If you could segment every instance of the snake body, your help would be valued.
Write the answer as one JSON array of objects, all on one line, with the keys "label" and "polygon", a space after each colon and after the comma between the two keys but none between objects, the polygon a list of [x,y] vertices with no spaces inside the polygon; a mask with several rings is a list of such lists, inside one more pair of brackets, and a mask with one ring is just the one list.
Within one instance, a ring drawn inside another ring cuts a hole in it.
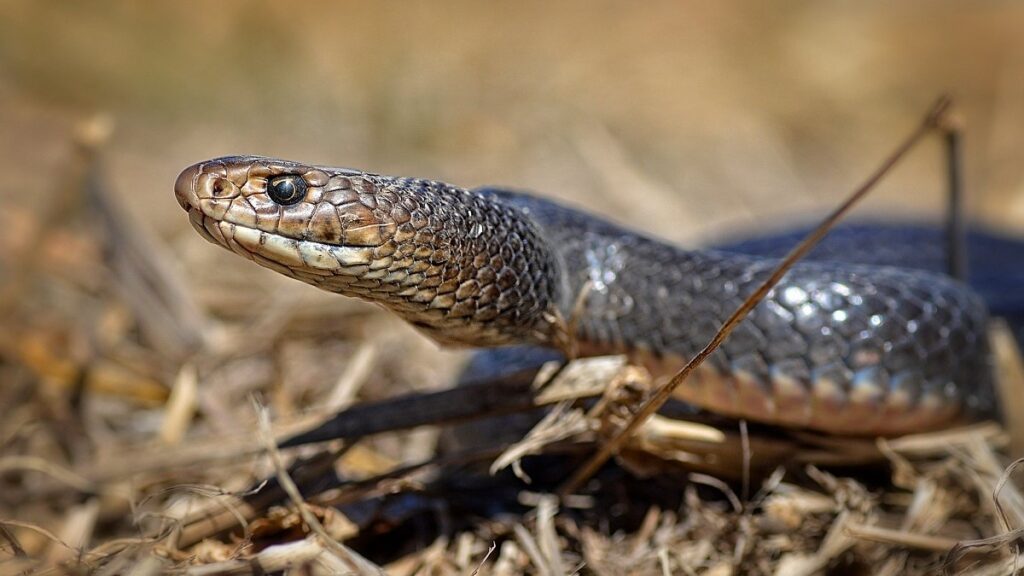
[{"label": "snake body", "polygon": [[[176,195],[197,231],[210,241],[276,271],[330,291],[369,300],[391,310],[441,343],[474,346],[538,345],[590,355],[627,354],[659,378],[669,376],[709,341],[723,320],[765,279],[777,262],[771,258],[717,250],[686,250],[579,211],[529,194],[497,189],[464,190],[444,183],[257,157],[225,157],[197,164],[184,170],[175,184]],[[778,425],[851,435],[890,435],[934,429],[990,410],[995,401],[986,335],[987,311],[981,298],[960,282],[927,271],[826,261],[801,263],[793,268],[699,371],[677,390],[678,398],[715,413]]]}]

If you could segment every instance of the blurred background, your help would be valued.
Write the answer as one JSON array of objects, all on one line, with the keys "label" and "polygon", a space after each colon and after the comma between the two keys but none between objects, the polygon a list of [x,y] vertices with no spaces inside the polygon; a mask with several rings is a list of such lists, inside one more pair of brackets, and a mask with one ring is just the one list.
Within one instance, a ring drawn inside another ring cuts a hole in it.
[{"label": "blurred background", "polygon": [[[1024,4],[1002,1],[909,0],[900,2],[583,1],[303,2],[234,1],[107,2],[0,0],[0,281],[22,285],[0,296],[1,439],[5,452],[39,454],[91,478],[127,476],[123,447],[153,438],[174,446],[186,432],[227,433],[253,418],[246,396],[254,390],[266,393],[279,420],[308,406],[341,407],[353,397],[387,396],[382,381],[415,388],[448,385],[461,355],[442,351],[370,306],[314,291],[209,245],[191,230],[171,191],[177,173],[192,162],[227,154],[255,154],[449,181],[462,186],[507,185],[562,199],[663,237],[692,245],[812,219],[827,210],[869,174],[943,92],[953,96],[964,127],[969,215],[993,227],[1024,234]],[[859,214],[938,219],[945,201],[941,144],[934,138],[915,151],[861,208]],[[55,218],[81,180],[82,122],[98,133],[105,200],[153,242],[117,234],[92,242],[96,217]],[[64,517],[59,498],[41,502],[9,492],[2,502],[18,517]],[[158,261],[157,285],[172,285],[172,296],[147,300],[125,271],[150,267]],[[389,455],[401,460],[422,447],[414,441],[392,444]],[[126,246],[137,251],[133,265],[110,263]],[[161,334],[161,324],[177,322],[186,336]],[[358,387],[372,370],[374,386]],[[164,305],[167,315],[145,318]]]},{"label": "blurred background", "polygon": [[[634,4],[611,2],[304,2],[300,5],[269,2],[38,2],[5,0],[0,6],[0,153],[7,168],[0,190],[7,213],[44,200],[66,151],[70,123],[95,111],[110,113],[117,123],[109,154],[114,189],[134,214],[171,242],[185,242],[187,225],[170,192],[179,169],[197,160],[232,153],[252,153],[440,179],[466,186],[500,183],[586,203],[591,208],[675,239],[697,242],[712,235],[821,212],[865,176],[942,92],[954,95],[965,123],[971,209],[976,217],[1008,228],[1024,220],[1024,168],[1019,151],[1024,134],[1024,6],[1005,1],[791,2],[684,1]],[[941,206],[942,176],[937,146],[924,147],[875,195],[868,212],[933,213]]]}]

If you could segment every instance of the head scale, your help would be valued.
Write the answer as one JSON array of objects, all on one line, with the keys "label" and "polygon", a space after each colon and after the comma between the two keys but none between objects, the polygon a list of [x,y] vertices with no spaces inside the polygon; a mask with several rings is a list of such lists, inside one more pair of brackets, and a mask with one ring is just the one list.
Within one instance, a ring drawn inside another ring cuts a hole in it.
[{"label": "head scale", "polygon": [[546,343],[557,337],[557,264],[530,221],[517,211],[471,192],[428,180],[394,178],[345,169],[322,167],[259,157],[226,157],[193,165],[180,174],[174,187],[179,204],[188,211],[192,226],[206,239],[273,270],[329,291],[370,300],[390,309],[442,342],[475,345],[497,345],[529,341]]}]

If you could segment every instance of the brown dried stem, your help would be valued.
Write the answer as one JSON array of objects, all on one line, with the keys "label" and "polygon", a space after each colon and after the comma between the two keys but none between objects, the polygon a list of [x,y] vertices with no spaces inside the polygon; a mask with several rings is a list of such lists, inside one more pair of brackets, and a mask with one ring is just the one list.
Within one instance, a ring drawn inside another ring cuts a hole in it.
[{"label": "brown dried stem", "polygon": [[742,304],[724,323],[709,343],[696,355],[668,382],[656,390],[637,411],[626,426],[576,471],[560,490],[562,497],[575,491],[621,448],[640,426],[664,404],[683,381],[719,347],[732,331],[798,261],[802,259],[852,207],[866,195],[923,137],[941,125],[942,119],[951,106],[951,99],[944,95],[932,106],[922,122],[885,160],[878,169],[796,246],[787,255],[778,265],[770,276]]}]

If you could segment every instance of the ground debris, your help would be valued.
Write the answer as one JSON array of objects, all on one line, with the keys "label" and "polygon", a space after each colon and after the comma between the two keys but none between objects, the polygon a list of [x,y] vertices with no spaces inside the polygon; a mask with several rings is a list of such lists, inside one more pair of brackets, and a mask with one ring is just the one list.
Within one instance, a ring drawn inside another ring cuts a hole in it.
[{"label": "ground debris", "polygon": [[[649,421],[620,453],[577,493],[556,498],[557,487],[580,461],[622,426],[651,385],[645,372],[619,358],[588,359],[553,368],[523,385],[502,381],[493,391],[527,394],[522,410],[555,405],[520,442],[452,451],[437,441],[441,430],[457,419],[430,422],[433,408],[459,396],[430,396],[449,383],[461,364],[461,356],[436,350],[390,319],[349,303],[261,276],[255,283],[256,267],[234,266],[203,252],[184,263],[171,261],[155,237],[132,242],[132,252],[107,251],[110,230],[134,237],[145,232],[112,225],[127,216],[104,205],[101,153],[81,155],[81,210],[106,210],[106,233],[81,226],[73,271],[63,261],[4,255],[24,270],[5,290],[20,297],[5,301],[10,329],[0,336],[0,373],[5,416],[0,423],[0,572],[31,574],[51,569],[108,574],[239,574],[275,572],[326,574],[731,574],[1006,574],[1024,562],[1020,548],[1024,519],[1018,464],[1009,462],[1010,437],[1000,425],[989,423],[878,442],[772,431],[694,414],[686,421],[660,415]],[[290,445],[296,434],[337,419],[339,409],[351,431],[363,420],[374,429]],[[209,306],[211,300],[245,283],[269,286],[254,305]],[[167,293],[147,293],[142,279],[188,270]],[[45,226],[76,226],[74,213],[43,215]],[[1019,370],[1005,379],[1021,398]],[[160,328],[167,314],[181,321]]]}]

